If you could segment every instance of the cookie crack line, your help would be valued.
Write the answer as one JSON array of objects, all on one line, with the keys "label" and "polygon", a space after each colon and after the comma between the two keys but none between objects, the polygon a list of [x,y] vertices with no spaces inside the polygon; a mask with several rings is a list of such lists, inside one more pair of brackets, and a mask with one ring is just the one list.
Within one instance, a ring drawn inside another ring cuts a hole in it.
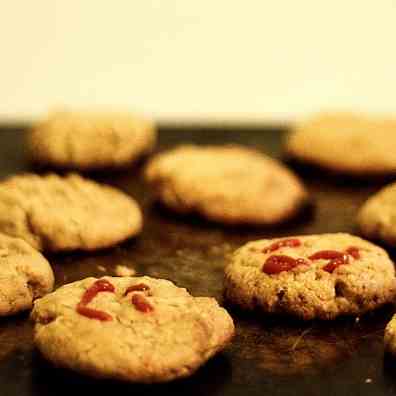
[{"label": "cookie crack line", "polygon": [[36,231],[33,225],[32,219],[32,215],[29,210],[21,206],[19,206],[22,211],[24,212],[25,220],[25,224],[27,229],[31,236],[32,240],[34,240],[37,248],[38,250],[42,250],[46,248],[44,239],[42,235]]}]

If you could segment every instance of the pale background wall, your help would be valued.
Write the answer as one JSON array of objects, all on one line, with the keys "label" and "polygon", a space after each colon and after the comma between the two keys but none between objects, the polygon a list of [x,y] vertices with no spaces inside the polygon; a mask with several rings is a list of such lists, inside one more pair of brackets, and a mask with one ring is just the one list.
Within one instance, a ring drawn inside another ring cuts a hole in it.
[{"label": "pale background wall", "polygon": [[288,0],[128,0],[122,1],[78,0],[0,1],[0,120],[29,119],[43,113],[49,106],[60,104],[79,106],[101,105],[128,106],[151,113],[162,120],[253,122],[287,120],[323,108],[343,108],[396,113],[396,0],[365,1],[361,0]]}]

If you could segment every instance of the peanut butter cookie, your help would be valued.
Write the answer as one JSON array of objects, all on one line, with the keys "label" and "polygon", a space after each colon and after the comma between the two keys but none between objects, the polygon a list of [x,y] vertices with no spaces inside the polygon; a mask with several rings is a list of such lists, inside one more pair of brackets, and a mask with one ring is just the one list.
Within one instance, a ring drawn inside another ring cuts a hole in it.
[{"label": "peanut butter cookie", "polygon": [[35,323],[34,342],[43,355],[57,366],[74,370],[93,377],[112,378],[126,381],[148,383],[169,381],[177,378],[189,376],[210,358],[229,343],[234,333],[233,321],[226,311],[218,305],[215,299],[204,297],[192,297],[185,289],[177,287],[170,281],[145,277],[104,277],[100,279],[89,278],[66,285],[54,292],[35,302],[31,317]]},{"label": "peanut butter cookie", "polygon": [[146,179],[152,186],[158,197],[165,205],[179,213],[197,213],[210,220],[228,224],[245,224],[268,225],[285,221],[297,213],[307,199],[307,194],[302,184],[296,176],[289,170],[276,161],[254,150],[241,146],[201,146],[185,145],[160,154],[152,159],[147,166],[145,172]]},{"label": "peanut butter cookie", "polygon": [[303,161],[317,165],[335,172],[359,176],[392,174],[396,172],[396,119],[390,119],[347,113],[324,113],[297,124],[286,140],[286,150],[289,155]]},{"label": "peanut butter cookie", "polygon": [[92,250],[111,246],[139,233],[142,226],[142,217],[140,209],[133,199],[117,189],[97,183],[73,174],[63,177],[53,174],[42,176],[31,174],[25,174],[9,178],[0,183],[0,232],[23,239],[38,250],[52,251],[73,250],[77,249],[86,250]]},{"label": "peanut butter cookie", "polygon": [[315,318],[332,319],[340,315],[359,315],[392,301],[396,293],[396,282],[394,264],[383,249],[358,237],[347,234],[338,233],[254,241],[243,246],[235,252],[225,271],[225,295],[229,300],[245,309],[260,309],[265,312],[286,314],[299,317],[306,320]]},{"label": "peanut butter cookie", "polygon": [[28,135],[28,150],[33,161],[47,165],[51,165],[82,170],[109,167],[113,168],[128,166],[144,154],[152,150],[156,140],[156,130],[152,121],[132,113],[125,112],[73,111],[64,110],[50,113],[46,119],[36,124]]}]

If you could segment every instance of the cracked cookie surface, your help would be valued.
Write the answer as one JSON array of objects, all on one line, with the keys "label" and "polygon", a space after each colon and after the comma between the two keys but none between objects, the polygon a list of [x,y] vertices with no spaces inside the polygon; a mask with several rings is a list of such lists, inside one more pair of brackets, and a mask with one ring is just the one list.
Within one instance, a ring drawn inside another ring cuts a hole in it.
[{"label": "cracked cookie surface", "polygon": [[389,119],[350,113],[321,113],[297,124],[287,138],[285,145],[286,152],[291,156],[305,162],[311,163],[336,172],[360,176],[367,176],[367,174],[384,174],[396,172],[396,119]]},{"label": "cracked cookie surface", "polygon": [[47,260],[37,251],[21,239],[15,238],[0,234],[0,316],[4,316],[11,315],[24,310],[30,309],[34,300],[52,291],[54,280],[54,276],[51,268]]},{"label": "cracked cookie surface", "polygon": [[337,233],[253,241],[246,244],[235,252],[225,270],[225,295],[227,299],[245,309],[257,309],[270,313],[286,314],[307,320],[316,318],[325,319],[332,319],[340,315],[359,315],[392,301],[396,293],[396,282],[394,264],[383,249],[358,237],[347,234]]},{"label": "cracked cookie surface", "polygon": [[29,132],[27,141],[29,153],[33,161],[44,164],[79,169],[90,169],[110,167],[122,167],[132,163],[144,154],[152,150],[156,140],[156,130],[153,122],[135,114],[126,112],[73,111],[65,110],[50,113],[46,119],[40,122]]},{"label": "cracked cookie surface", "polygon": [[192,297],[185,289],[177,287],[170,281],[146,277],[117,277],[89,278],[63,286],[54,292],[35,302],[31,317],[35,324],[34,336],[35,344],[45,357],[57,366],[71,369],[95,377],[111,378],[134,382],[163,382],[190,375],[212,356],[228,344],[234,333],[233,321],[226,311],[218,305],[215,299],[206,297]]},{"label": "cracked cookie surface", "polygon": [[31,174],[15,176],[0,182],[0,232],[23,239],[36,249],[50,251],[75,250],[90,250],[108,247],[118,243],[140,232],[142,225],[142,217],[139,207],[133,199],[117,189],[94,182],[74,174],[70,174],[64,177],[53,174],[42,176]]},{"label": "cracked cookie surface", "polygon": [[204,146],[184,145],[158,155],[151,160],[145,170],[145,178],[152,186],[158,197],[165,205],[179,213],[197,213],[210,220],[228,224],[253,224],[262,225],[282,222],[295,215],[307,200],[307,194],[301,182],[292,172],[275,160],[255,150],[241,146]]}]

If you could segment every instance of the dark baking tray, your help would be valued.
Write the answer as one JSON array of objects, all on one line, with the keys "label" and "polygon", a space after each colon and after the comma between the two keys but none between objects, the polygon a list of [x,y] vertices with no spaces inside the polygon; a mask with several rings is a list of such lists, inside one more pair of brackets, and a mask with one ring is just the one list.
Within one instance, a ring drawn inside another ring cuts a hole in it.
[{"label": "dark baking tray", "polygon": [[[125,395],[155,394],[164,395],[291,395],[375,395],[396,394],[395,361],[383,355],[383,331],[394,310],[389,306],[360,318],[351,317],[329,322],[301,322],[289,319],[244,313],[228,306],[236,324],[236,338],[225,351],[214,358],[190,378],[160,385],[137,385],[89,379],[65,370],[53,368],[34,349],[32,342],[32,329],[28,319],[28,313],[0,320],[0,396],[67,395],[79,394],[94,395],[120,394]],[[135,197],[144,208],[145,226],[142,235],[115,248],[90,254],[78,253],[59,255],[49,257],[55,272],[57,285],[94,275],[113,274],[115,265],[119,263],[135,268],[138,274],[167,278],[189,289],[193,295],[213,296],[222,302],[222,275],[226,254],[248,240],[267,237],[340,231],[355,232],[354,219],[357,210],[364,200],[382,185],[377,182],[353,181],[332,176],[310,169],[297,168],[313,197],[315,206],[288,224],[271,228],[227,228],[192,217],[174,216],[154,204],[152,196],[140,179],[141,165],[121,172],[97,173],[88,175],[97,180],[115,185]],[[240,143],[253,146],[277,158],[281,158],[281,140],[285,131],[274,129],[166,128],[160,128],[159,150],[184,142],[204,144]],[[18,128],[2,128],[0,134],[0,178],[30,169],[23,156],[23,131]]]}]

